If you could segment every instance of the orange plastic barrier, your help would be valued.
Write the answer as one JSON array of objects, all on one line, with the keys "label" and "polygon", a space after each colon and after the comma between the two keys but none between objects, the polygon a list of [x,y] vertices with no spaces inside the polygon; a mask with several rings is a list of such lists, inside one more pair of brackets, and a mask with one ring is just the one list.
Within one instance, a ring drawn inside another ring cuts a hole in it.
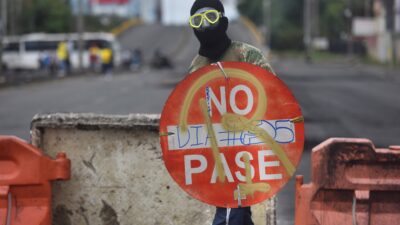
[{"label": "orange plastic barrier", "polygon": [[331,225],[335,224],[364,225],[392,225],[400,223],[400,146],[392,146],[387,149],[376,149],[370,140],[364,139],[333,138],[326,141],[315,147],[312,152],[312,183],[303,185],[303,176],[296,176],[295,219],[295,225]]},{"label": "orange plastic barrier", "polygon": [[65,153],[59,153],[56,159],[52,160],[38,149],[30,145],[24,141],[15,137],[7,136],[0,136],[0,225],[51,225],[51,180],[66,180],[70,178],[70,160],[66,158]]}]

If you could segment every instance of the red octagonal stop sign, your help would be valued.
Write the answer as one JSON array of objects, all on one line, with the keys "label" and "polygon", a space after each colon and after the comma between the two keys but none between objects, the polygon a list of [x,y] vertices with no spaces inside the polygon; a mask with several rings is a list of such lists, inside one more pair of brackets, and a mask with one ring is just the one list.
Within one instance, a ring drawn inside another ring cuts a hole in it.
[{"label": "red octagonal stop sign", "polygon": [[293,95],[283,82],[271,73],[259,67],[247,63],[235,62],[223,62],[220,67],[216,64],[205,67],[189,75],[181,82],[177,86],[169,97],[162,112],[160,124],[160,140],[165,164],[170,174],[180,187],[192,196],[206,203],[217,206],[234,208],[239,206],[249,206],[263,201],[277,193],[287,182],[294,173],[302,154],[304,142],[304,125],[300,107]]}]

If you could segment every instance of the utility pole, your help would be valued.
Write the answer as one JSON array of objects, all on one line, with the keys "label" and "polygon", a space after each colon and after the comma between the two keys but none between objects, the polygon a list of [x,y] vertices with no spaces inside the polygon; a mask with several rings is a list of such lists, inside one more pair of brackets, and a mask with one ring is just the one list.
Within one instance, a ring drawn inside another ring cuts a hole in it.
[{"label": "utility pole", "polygon": [[9,19],[8,34],[11,35],[15,34],[15,30],[16,14],[15,10],[16,2],[18,0],[14,0],[11,4],[8,5],[9,16],[8,21]]},{"label": "utility pole", "polygon": [[7,28],[8,20],[7,22],[8,12],[8,6],[7,1],[9,0],[2,0],[1,9],[1,14],[2,26],[3,24],[2,29],[4,37],[6,34],[7,36]]},{"label": "utility pole", "polygon": [[79,72],[82,72],[83,70],[83,49],[84,45],[83,40],[84,24],[83,17],[83,0],[78,0],[78,5],[77,20],[77,24],[78,42],[78,52],[79,50],[78,57],[78,66]]},{"label": "utility pole", "polygon": [[[16,18],[20,18],[22,11],[23,4],[23,0],[16,0]],[[19,25],[20,25],[18,21],[17,22],[16,20],[15,25],[16,34],[20,34],[21,32]]]},{"label": "utility pole", "polygon": [[270,51],[271,47],[272,26],[272,21],[271,23],[272,15],[271,16],[272,11],[272,0],[264,0],[263,3],[263,12],[264,16],[263,17],[265,33],[265,37],[264,44],[268,47],[268,51]]},{"label": "utility pole", "polygon": [[389,5],[388,10],[392,10],[389,13],[390,27],[391,37],[392,55],[392,63],[394,67],[397,63],[397,56],[398,58],[397,52],[396,39],[397,41],[396,26],[396,22],[397,8],[397,4],[396,0],[392,0],[388,5]]},{"label": "utility pole", "polygon": [[0,31],[0,75],[2,75],[3,71],[3,44],[4,38],[7,34],[7,0],[1,0],[1,6]]},{"label": "utility pole", "polygon": [[3,71],[3,21],[4,20],[0,19],[0,76],[2,75]]},{"label": "utility pole", "polygon": [[370,17],[371,15],[371,1],[369,0],[365,0],[364,5],[364,11],[365,17]]},{"label": "utility pole", "polygon": [[22,9],[22,0],[8,0],[10,1],[8,9],[8,31],[8,35],[16,35],[20,33],[18,24]]},{"label": "utility pole", "polygon": [[[395,0],[394,7],[394,14],[393,18],[394,22],[394,30],[393,28],[394,34],[394,43],[396,44],[400,38],[400,0]],[[398,46],[394,46],[393,50],[394,56],[393,54],[394,60],[394,64],[397,66],[400,55],[398,54],[400,54],[398,50],[399,50],[399,46],[397,45]]]},{"label": "utility pole", "polygon": [[311,22],[312,24],[311,11],[311,1],[313,0],[304,0],[303,11],[303,33],[304,31],[303,41],[305,49],[305,53],[306,61],[309,62],[311,61],[311,45],[312,33],[312,29]]},{"label": "utility pole", "polygon": [[347,24],[348,28],[347,35],[347,52],[348,56],[352,56],[353,54],[353,48],[352,31],[352,21],[353,17],[352,8],[352,0],[347,0],[347,7],[344,13],[347,19]]},{"label": "utility pole", "polygon": [[312,38],[317,37],[319,37],[319,17],[320,19],[319,12],[319,0],[312,0],[312,19]]}]

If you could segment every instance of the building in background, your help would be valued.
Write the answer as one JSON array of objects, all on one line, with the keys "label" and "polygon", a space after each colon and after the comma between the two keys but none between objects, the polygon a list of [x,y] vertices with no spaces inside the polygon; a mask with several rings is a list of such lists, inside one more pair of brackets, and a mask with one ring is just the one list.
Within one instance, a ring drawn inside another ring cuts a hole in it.
[{"label": "building in background", "polygon": [[132,8],[130,6],[133,1],[127,0],[89,0],[91,12],[91,14],[96,15],[114,15],[122,17],[126,17],[133,16]]},{"label": "building in background", "polygon": [[79,1],[82,1],[82,10],[84,14],[90,14],[90,0],[70,0],[71,9],[73,14],[75,15],[78,14],[79,6]]},{"label": "building in background", "polygon": [[359,17],[353,19],[352,31],[354,38],[363,40],[366,44],[368,53],[369,56],[378,61],[384,63],[395,62],[400,63],[400,41],[399,37],[400,29],[400,0],[374,0],[373,5],[373,17]]},{"label": "building in background", "polygon": [[[78,11],[79,1],[82,1],[83,7],[83,11],[85,14],[96,15],[113,15],[130,18],[135,17],[141,18],[146,23],[155,23],[160,22],[165,25],[184,25],[188,23],[188,18],[190,14],[190,8],[194,1],[195,0],[70,0],[72,10],[75,15]],[[226,16],[231,20],[235,20],[239,18],[239,13],[237,9],[237,0],[221,0],[224,4]]]},{"label": "building in background", "polygon": [[395,36],[395,43],[396,55],[397,59],[396,59],[399,64],[400,62],[400,0],[395,0],[395,26],[394,24],[395,28],[394,30]]},{"label": "building in background", "polygon": [[[183,25],[188,23],[188,18],[190,15],[190,10],[192,3],[193,5],[194,0],[161,0],[161,13],[162,23],[166,25]],[[226,16],[231,20],[235,20],[239,17],[239,13],[237,9],[237,0],[221,0],[224,5],[225,11]]]},{"label": "building in background", "polygon": [[160,0],[138,0],[140,1],[139,6],[140,11],[139,13],[139,17],[146,23],[153,23],[158,22],[160,21],[160,17],[161,11],[160,13],[161,4]]},{"label": "building in background", "polygon": [[141,0],[70,0],[70,2],[73,14],[77,14],[79,7],[79,1],[82,1],[82,9],[84,14],[91,15],[95,15],[102,16],[106,15],[110,16],[131,17],[135,17],[139,16],[140,10],[139,6]]}]

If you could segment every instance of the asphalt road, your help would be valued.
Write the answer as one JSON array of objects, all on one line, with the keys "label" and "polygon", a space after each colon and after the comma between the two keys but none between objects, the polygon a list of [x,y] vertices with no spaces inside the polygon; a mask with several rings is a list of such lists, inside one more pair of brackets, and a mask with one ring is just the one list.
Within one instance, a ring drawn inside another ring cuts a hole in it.
[{"label": "asphalt road", "polygon": [[[38,113],[65,112],[90,112],[107,114],[160,113],[167,98],[176,83],[185,76],[186,70],[198,47],[197,43],[189,29],[180,27],[164,27],[156,25],[136,27],[120,36],[120,40],[125,50],[140,47],[144,52],[146,61],[150,60],[154,50],[158,48],[172,59],[176,67],[171,70],[153,70],[147,67],[136,73],[128,72],[116,74],[110,80],[101,75],[90,75],[61,78],[15,86],[0,88],[0,134],[15,135],[25,139],[29,139],[30,122],[33,116]],[[301,60],[271,57],[273,67],[279,76],[291,89],[300,103],[305,118],[306,136],[305,153],[296,174],[305,174],[305,182],[309,182],[310,150],[313,146],[330,137],[362,137],[371,139],[379,148],[394,144],[400,144],[400,72],[395,70],[363,65],[357,61],[345,59],[327,62],[305,63]],[[294,191],[294,184],[292,180],[278,195],[278,225],[293,225]],[[246,41],[256,45],[253,36],[240,24],[231,25],[230,32],[233,39]]]},{"label": "asphalt road", "polygon": [[[306,144],[302,159],[295,174],[304,175],[304,183],[309,183],[311,174],[310,165],[310,159],[311,149],[326,139],[333,137],[366,138],[372,140],[376,147],[386,148],[390,145],[400,145],[400,120],[398,116],[400,112],[400,71],[364,65],[345,58],[339,61],[309,64],[299,61],[280,59],[273,62],[274,68],[281,78],[290,88],[300,103],[305,120],[305,130]],[[278,195],[278,205],[277,211],[278,225],[292,225],[294,217],[294,191],[295,183],[293,177]]]}]

